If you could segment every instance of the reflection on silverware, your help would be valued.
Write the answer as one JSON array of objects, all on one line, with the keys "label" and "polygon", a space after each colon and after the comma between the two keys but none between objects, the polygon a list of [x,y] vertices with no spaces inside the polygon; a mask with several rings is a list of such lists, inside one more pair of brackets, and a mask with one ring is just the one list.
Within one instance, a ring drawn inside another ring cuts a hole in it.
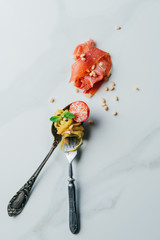
[{"label": "reflection on silverware", "polygon": [[[51,131],[54,137],[54,141],[51,148],[49,152],[45,158],[37,169],[31,177],[23,186],[12,198],[9,203],[7,209],[9,217],[10,216],[16,216],[21,213],[27,202],[30,196],[32,187],[33,187],[34,183],[42,169],[46,163],[56,147],[57,147],[60,142],[62,138],[62,136],[57,134],[57,130],[54,125],[54,123],[53,122],[51,129]],[[69,108],[70,105],[69,105],[64,108],[65,109]]]}]

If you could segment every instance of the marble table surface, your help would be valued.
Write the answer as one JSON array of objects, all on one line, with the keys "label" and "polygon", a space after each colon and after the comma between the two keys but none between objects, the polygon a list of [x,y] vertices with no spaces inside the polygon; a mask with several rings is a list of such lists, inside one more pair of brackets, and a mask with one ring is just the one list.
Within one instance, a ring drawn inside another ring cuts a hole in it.
[{"label": "marble table surface", "polygon": [[[160,222],[160,110],[160,73],[159,69],[160,59],[160,33],[159,28],[160,16],[159,12],[160,1],[142,0],[101,0],[97,1],[85,0],[42,0],[22,1],[0,0],[0,155],[0,194],[0,240],[48,240],[52,239],[63,240],[81,239],[86,240],[108,240],[160,240],[159,226]],[[22,213],[17,218],[12,218],[7,215],[7,205],[9,200],[28,179],[39,165],[51,147],[53,140],[50,130],[51,124],[49,117],[58,109],[75,100],[85,100],[91,109],[91,118],[96,123],[92,126],[86,126],[87,135],[81,148],[81,152],[73,164],[78,193],[81,228],[79,234],[73,236],[68,227],[68,205],[67,180],[68,166],[64,154],[57,148],[37,180],[30,199]],[[105,83],[93,98],[87,98],[81,93],[76,94],[73,84],[67,84],[71,73],[72,53],[76,45],[89,39],[93,38],[96,42],[97,46],[111,54],[113,63],[112,75],[109,82]],[[116,83],[115,91],[105,93],[104,86],[110,86],[110,80]],[[105,97],[110,110],[106,112],[101,108],[101,97]],[[51,97],[56,98],[54,103],[48,102]],[[119,97],[119,102],[114,101],[115,94]],[[119,112],[117,116],[111,115],[115,111]],[[115,26],[121,26],[121,30],[116,30]],[[139,91],[134,90],[138,87]]]}]

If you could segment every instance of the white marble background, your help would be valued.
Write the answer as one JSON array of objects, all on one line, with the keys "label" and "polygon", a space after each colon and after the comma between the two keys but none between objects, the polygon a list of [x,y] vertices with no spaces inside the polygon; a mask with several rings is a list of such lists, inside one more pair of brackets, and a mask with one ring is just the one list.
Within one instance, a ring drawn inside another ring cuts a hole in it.
[{"label": "white marble background", "polygon": [[[160,111],[159,103],[160,99],[160,32],[159,28],[160,16],[160,1],[152,0],[93,0],[27,0],[0,0],[0,164],[0,240],[48,240],[52,239],[61,240],[81,239],[86,240],[107,240],[160,240]],[[83,143],[81,157],[74,162],[74,171],[78,189],[81,220],[81,232],[77,235],[72,235],[68,228],[67,162],[64,155],[58,148],[54,153],[38,179],[30,199],[23,212],[16,218],[8,217],[6,208],[9,200],[15,193],[28,179],[48,152],[53,140],[50,130],[49,118],[56,109],[78,99],[86,101],[91,108],[91,119],[95,120],[95,125],[88,128],[89,136]],[[116,90],[112,92],[104,92],[104,85],[91,100],[80,94],[75,93],[72,85],[67,84],[69,79],[72,60],[72,53],[76,45],[89,39],[91,36],[96,42],[98,47],[111,53],[113,64],[111,80],[116,82]],[[110,110],[106,113],[100,106],[102,96],[106,98]],[[49,103],[50,96],[55,98],[55,103]],[[122,27],[121,31],[114,30],[117,25]],[[119,102],[114,101],[115,94],[119,96]],[[117,111],[119,116],[112,116],[112,111]],[[140,88],[139,92],[135,91],[136,86]]]}]

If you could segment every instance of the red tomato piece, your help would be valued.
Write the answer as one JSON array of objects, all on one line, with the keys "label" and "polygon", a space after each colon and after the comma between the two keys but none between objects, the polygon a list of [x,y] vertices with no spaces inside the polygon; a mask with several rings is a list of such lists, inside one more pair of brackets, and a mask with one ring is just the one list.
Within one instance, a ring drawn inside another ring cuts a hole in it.
[{"label": "red tomato piece", "polygon": [[89,116],[90,111],[88,106],[85,102],[81,101],[77,101],[75,102],[74,102],[70,105],[69,112],[73,113],[75,116],[74,120],[77,122],[83,122],[87,120]]}]

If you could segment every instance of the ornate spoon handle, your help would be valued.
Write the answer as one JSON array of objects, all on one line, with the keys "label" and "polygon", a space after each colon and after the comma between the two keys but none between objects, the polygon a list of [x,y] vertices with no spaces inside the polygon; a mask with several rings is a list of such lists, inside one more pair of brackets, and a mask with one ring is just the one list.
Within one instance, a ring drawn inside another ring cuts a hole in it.
[{"label": "ornate spoon handle", "polygon": [[12,198],[9,203],[7,209],[9,217],[10,216],[16,216],[21,213],[27,202],[31,193],[31,190],[34,183],[39,174],[49,158],[53,152],[56,147],[57,147],[58,143],[59,142],[55,141],[52,146],[49,152],[45,158],[35,172],[31,177],[24,185]]}]

